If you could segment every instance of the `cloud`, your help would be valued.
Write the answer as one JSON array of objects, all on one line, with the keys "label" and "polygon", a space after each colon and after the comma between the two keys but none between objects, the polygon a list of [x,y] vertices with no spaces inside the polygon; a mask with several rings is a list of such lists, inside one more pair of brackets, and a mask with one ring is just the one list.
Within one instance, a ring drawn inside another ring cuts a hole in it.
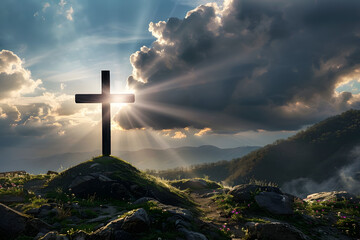
[{"label": "cloud", "polygon": [[50,5],[47,1],[43,6],[42,11],[45,12],[47,8],[51,7],[50,6]]},{"label": "cloud", "polygon": [[211,131],[211,128],[206,128],[202,129],[198,132],[193,135],[200,137]]},{"label": "cloud", "polygon": [[31,79],[31,75],[30,72],[22,67],[22,62],[20,58],[12,52],[7,50],[2,50],[0,53],[0,100],[12,97],[20,96],[22,94],[31,93],[42,83],[41,80],[35,80]]},{"label": "cloud", "polygon": [[72,7],[72,5],[66,12],[66,17],[69,21],[73,21],[73,15],[74,11]]},{"label": "cloud", "polygon": [[128,79],[128,86],[136,91],[137,101],[130,110],[125,110],[115,118],[124,129],[147,127],[155,129],[184,128],[190,126],[200,129],[210,128],[214,131],[231,132],[260,129],[269,130],[294,130],[350,108],[356,108],[360,105],[351,92],[335,92],[336,87],[347,78],[360,69],[359,55],[360,17],[356,10],[360,8],[360,2],[355,0],[341,2],[334,0],[304,1],[270,0],[226,0],[221,8],[214,4],[202,5],[188,12],[183,19],[173,18],[155,23],[150,23],[149,30],[156,39],[150,47],[144,47],[130,56],[133,69],[132,75]]},{"label": "cloud", "polygon": [[178,139],[182,139],[187,137],[184,133],[180,131],[176,131],[173,137],[171,138]]},{"label": "cloud", "polygon": [[62,8],[66,5],[66,1],[64,0],[60,0],[60,1],[58,5]]},{"label": "cloud", "polygon": [[20,142],[24,140],[24,137],[31,136],[41,137],[47,135],[58,132],[62,135],[66,134],[64,128],[70,126],[72,121],[80,120],[77,115],[81,114],[82,107],[74,104],[73,96],[56,93],[51,93],[41,86],[42,82],[40,79],[34,81],[31,76],[31,72],[23,67],[23,61],[14,53],[8,50],[2,50],[0,53],[0,139],[0,145],[7,141],[7,146],[11,141]]}]

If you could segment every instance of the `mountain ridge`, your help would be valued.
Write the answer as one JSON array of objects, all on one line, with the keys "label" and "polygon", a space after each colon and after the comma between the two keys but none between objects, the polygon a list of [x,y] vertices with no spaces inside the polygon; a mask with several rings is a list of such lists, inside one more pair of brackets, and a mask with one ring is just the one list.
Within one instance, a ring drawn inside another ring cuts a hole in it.
[{"label": "mountain ridge", "polygon": [[[302,131],[287,139],[278,140],[246,155],[232,160],[194,166],[187,170],[178,170],[174,169],[157,173],[158,176],[170,179],[178,178],[201,177],[207,176],[211,179],[217,181],[223,181],[230,185],[234,185],[246,182],[253,178],[263,181],[275,182],[281,186],[285,185],[290,181],[304,179],[312,184],[323,184],[331,182],[333,186],[328,187],[345,188],[349,182],[346,177],[350,178],[354,183],[360,183],[356,176],[360,171],[359,156],[357,148],[360,144],[360,110],[350,110],[340,114],[326,119]],[[341,175],[345,168],[348,169],[345,177]],[[356,192],[360,192],[360,190],[357,186]],[[336,182],[342,182],[337,185],[335,187]]]}]

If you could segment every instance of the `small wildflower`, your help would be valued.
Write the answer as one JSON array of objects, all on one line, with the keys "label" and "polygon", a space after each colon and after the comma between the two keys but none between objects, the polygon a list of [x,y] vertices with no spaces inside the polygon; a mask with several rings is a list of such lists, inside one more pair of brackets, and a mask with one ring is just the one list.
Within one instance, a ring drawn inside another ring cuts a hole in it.
[{"label": "small wildflower", "polygon": [[234,213],[235,211],[234,210],[230,213]]},{"label": "small wildflower", "polygon": [[239,212],[236,212],[236,214],[239,214]]}]

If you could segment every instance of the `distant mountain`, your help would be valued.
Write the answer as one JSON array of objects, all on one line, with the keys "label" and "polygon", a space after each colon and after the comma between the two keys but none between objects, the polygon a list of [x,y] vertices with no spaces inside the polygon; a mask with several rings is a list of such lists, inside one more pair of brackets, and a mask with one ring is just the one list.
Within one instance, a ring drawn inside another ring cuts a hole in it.
[{"label": "distant mountain", "polygon": [[[197,147],[184,147],[164,149],[145,149],[134,151],[117,151],[113,152],[113,155],[127,161],[136,167],[143,170],[148,169],[163,170],[171,168],[185,167],[189,167],[190,165],[215,162],[221,160],[229,160],[246,155],[250,152],[260,148],[256,146],[248,146],[233,148],[220,148],[208,145]],[[67,153],[38,158],[24,159],[22,168],[28,171],[35,173],[45,172],[48,170],[52,170],[56,171],[70,167],[80,163],[87,159],[97,156],[99,154],[98,150],[93,152]]]},{"label": "distant mountain", "polygon": [[350,110],[340,115],[329,118],[310,127],[285,140],[279,140],[264,147],[250,153],[243,157],[232,160],[194,166],[189,170],[185,171],[175,170],[163,171],[157,175],[167,178],[184,178],[197,176],[202,177],[205,175],[216,181],[224,181],[231,184],[237,184],[245,182],[252,178],[274,182],[282,186],[289,188],[294,188],[293,192],[300,188],[303,191],[311,192],[315,185],[324,190],[327,188],[357,188],[352,191],[360,192],[360,159],[356,147],[360,145],[360,110]]},{"label": "distant mountain", "polygon": [[124,151],[115,153],[123,159],[129,162],[140,169],[154,169],[161,170],[179,167],[187,167],[196,164],[215,162],[221,160],[230,160],[234,158],[240,157],[260,148],[255,146],[249,146],[233,148],[226,148],[224,149],[209,145],[206,145],[198,147],[184,147],[164,149],[146,149],[135,151]]}]

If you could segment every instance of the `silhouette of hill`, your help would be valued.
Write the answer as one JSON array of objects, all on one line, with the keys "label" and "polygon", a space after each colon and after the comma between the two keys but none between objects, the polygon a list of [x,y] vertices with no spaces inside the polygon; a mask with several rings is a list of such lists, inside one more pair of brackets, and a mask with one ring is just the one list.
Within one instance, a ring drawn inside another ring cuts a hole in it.
[{"label": "silhouette of hill", "polygon": [[[187,169],[174,169],[157,173],[159,176],[170,179],[209,176],[210,179],[218,181],[224,181],[231,184],[237,184],[246,182],[251,178],[275,182],[281,185],[295,179],[309,179],[316,183],[321,183],[338,175],[340,170],[354,163],[355,156],[352,153],[355,147],[359,145],[360,137],[360,110],[350,110],[337,116],[331,117],[308,128],[285,140],[279,140],[262,148],[252,152],[243,157],[234,159],[230,161],[224,161],[193,166]],[[350,174],[354,181],[358,181],[356,171],[360,171],[360,169],[356,168]]]}]

